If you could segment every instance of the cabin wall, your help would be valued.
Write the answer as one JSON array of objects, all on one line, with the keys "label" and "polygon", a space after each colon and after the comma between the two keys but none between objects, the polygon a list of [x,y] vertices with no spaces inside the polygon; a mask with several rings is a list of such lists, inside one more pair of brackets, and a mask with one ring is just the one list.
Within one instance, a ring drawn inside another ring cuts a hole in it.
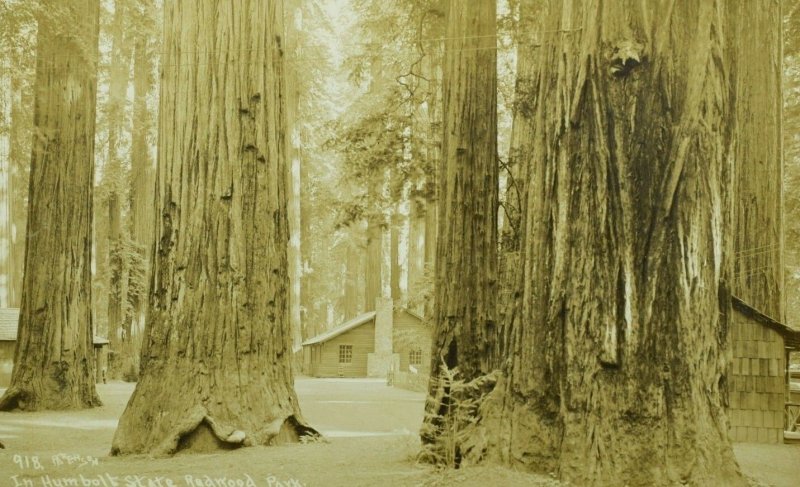
[{"label": "cabin wall", "polygon": [[395,311],[394,316],[394,353],[399,354],[400,362],[400,371],[405,372],[409,371],[410,359],[410,352],[414,349],[420,349],[422,352],[422,360],[420,365],[414,366],[421,374],[428,374],[430,367],[430,356],[432,339],[431,334],[431,330],[422,321],[410,314],[403,311]]},{"label": "cabin wall", "polygon": [[733,359],[729,369],[729,410],[730,428],[729,435],[732,441],[766,443],[779,443],[783,441],[784,406],[786,395],[785,372],[786,368],[783,338],[778,332],[739,312],[734,310],[731,332]]},{"label": "cabin wall", "polygon": [[8,387],[13,369],[13,364],[16,341],[4,341],[6,340],[0,342],[0,387]]},{"label": "cabin wall", "polygon": [[[315,355],[312,351],[312,375],[319,377],[367,377],[367,354],[374,352],[374,339],[375,329],[374,320],[352,329],[321,344],[313,345],[319,350]],[[353,345],[352,364],[339,364],[339,345]]]}]

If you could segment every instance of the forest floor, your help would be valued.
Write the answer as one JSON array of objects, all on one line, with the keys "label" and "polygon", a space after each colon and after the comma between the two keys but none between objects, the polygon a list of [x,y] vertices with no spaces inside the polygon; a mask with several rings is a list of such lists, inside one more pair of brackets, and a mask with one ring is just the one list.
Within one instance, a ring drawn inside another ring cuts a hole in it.
[{"label": "forest floor", "polygon": [[[170,458],[154,458],[143,456],[109,457],[108,453],[116,424],[133,389],[133,384],[117,382],[97,385],[103,407],[83,411],[27,413],[0,413],[0,437],[7,446],[0,453],[0,487],[170,487],[235,487],[356,486],[457,485],[461,487],[505,485],[560,486],[554,479],[493,467],[484,467],[439,472],[413,461],[420,444],[416,434],[422,418],[424,394],[388,387],[380,380],[297,378],[296,387],[305,418],[327,437],[327,441],[302,445],[246,448],[225,453],[180,455]],[[800,478],[800,445],[735,444],[735,451],[743,472],[753,480],[755,485],[795,486]]]}]

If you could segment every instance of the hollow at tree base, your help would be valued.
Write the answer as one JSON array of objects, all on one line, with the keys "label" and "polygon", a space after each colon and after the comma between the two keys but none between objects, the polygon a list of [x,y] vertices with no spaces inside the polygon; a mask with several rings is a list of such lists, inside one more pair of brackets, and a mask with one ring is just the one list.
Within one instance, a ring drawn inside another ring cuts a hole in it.
[{"label": "hollow at tree base", "polygon": [[13,385],[8,388],[0,399],[0,411],[12,412],[17,411],[23,411],[30,412],[35,411],[56,410],[85,409],[102,406],[102,402],[95,391],[71,391],[53,390],[45,395],[32,387]]}]

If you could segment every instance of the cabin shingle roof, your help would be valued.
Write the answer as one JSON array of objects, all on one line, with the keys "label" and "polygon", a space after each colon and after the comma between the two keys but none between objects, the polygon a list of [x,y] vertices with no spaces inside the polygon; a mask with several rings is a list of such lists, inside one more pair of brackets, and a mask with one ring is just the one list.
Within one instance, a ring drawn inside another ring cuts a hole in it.
[{"label": "cabin shingle roof", "polygon": [[302,343],[303,346],[316,344],[325,342],[341,334],[358,327],[374,319],[376,315],[376,311],[372,311],[360,315],[345,322],[333,329],[329,330],[307,340]]}]

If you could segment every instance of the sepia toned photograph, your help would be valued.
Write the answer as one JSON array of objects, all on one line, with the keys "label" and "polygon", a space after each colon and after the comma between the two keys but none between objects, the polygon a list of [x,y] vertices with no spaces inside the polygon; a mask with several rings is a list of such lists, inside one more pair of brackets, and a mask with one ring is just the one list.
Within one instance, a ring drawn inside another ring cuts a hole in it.
[{"label": "sepia toned photograph", "polygon": [[527,487],[794,487],[800,485],[800,0],[0,0],[0,487]]}]

